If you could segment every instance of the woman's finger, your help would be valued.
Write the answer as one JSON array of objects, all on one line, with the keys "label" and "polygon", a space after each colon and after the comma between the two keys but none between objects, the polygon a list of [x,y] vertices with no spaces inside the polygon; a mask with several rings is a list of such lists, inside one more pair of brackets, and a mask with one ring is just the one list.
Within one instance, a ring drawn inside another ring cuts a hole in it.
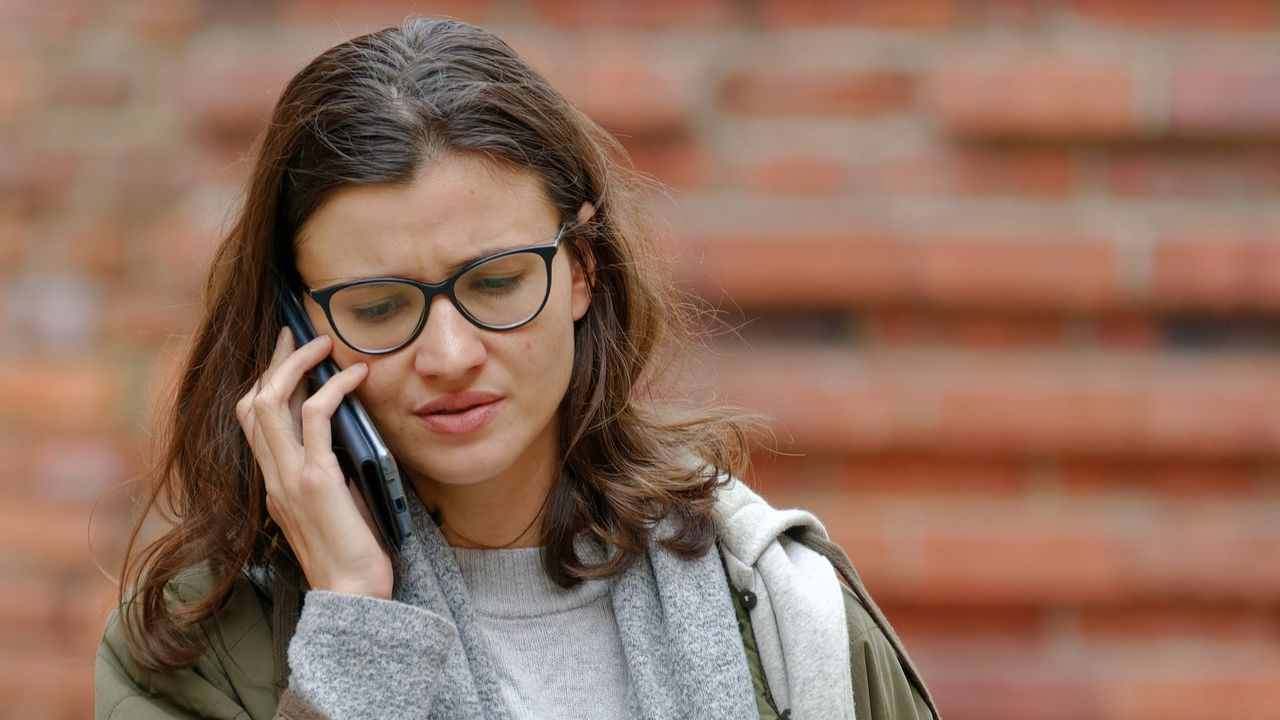
[{"label": "woman's finger", "polygon": [[252,402],[256,395],[260,380],[250,390],[237,405],[237,416],[251,451],[262,473],[265,487],[269,496],[278,493],[278,469],[275,460],[268,447]]},{"label": "woman's finger", "polygon": [[328,460],[323,454],[332,454],[332,443],[331,420],[337,408],[346,395],[353,391],[367,376],[367,365],[361,361],[344,369],[332,377],[314,394],[303,403],[301,414],[303,439],[304,463],[324,465]]},{"label": "woman's finger", "polygon": [[263,378],[263,387],[253,402],[255,412],[259,420],[267,446],[281,468],[282,475],[290,475],[302,460],[301,435],[300,423],[291,412],[292,397],[301,389],[305,392],[303,374],[327,357],[331,342],[326,335],[319,337],[291,354]]},{"label": "woman's finger", "polygon": [[292,333],[286,333],[281,339],[271,363],[264,375],[260,395],[264,395],[274,401],[286,401],[305,373],[326,357],[332,348],[332,342],[327,335],[321,335],[293,351]]},{"label": "woman's finger", "polygon": [[251,415],[249,437],[251,449],[262,473],[266,491],[270,495],[277,495],[279,491],[279,485],[280,469],[275,457],[271,451],[262,430],[262,424],[255,415]]}]

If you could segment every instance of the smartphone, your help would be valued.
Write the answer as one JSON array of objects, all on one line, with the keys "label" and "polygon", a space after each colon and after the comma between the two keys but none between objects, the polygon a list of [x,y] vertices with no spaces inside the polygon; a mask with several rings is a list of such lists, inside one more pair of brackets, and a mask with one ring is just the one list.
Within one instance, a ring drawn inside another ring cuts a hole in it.
[{"label": "smartphone", "polygon": [[[412,535],[412,524],[399,470],[391,453],[376,431],[367,413],[354,395],[347,394],[332,417],[333,451],[346,478],[357,485],[389,549],[398,551],[403,542]],[[297,295],[277,285],[281,324],[291,330],[299,347],[315,338],[316,333]],[[339,371],[336,363],[327,358],[307,373],[313,392]]]}]

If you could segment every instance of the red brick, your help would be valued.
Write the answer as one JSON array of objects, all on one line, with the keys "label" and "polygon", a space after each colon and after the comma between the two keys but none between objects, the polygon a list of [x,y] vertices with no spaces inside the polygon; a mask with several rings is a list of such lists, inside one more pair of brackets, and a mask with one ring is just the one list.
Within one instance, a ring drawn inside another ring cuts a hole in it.
[{"label": "red brick", "polygon": [[583,0],[535,0],[532,4],[535,16],[538,20],[559,26],[581,31],[601,26],[652,29],[673,27],[678,28],[726,26],[735,20],[735,5],[727,0],[653,0],[646,2]]},{"label": "red brick", "polygon": [[1168,148],[1138,152],[1112,153],[1109,158],[1107,173],[1107,188],[1111,193],[1122,196],[1197,197],[1264,200],[1280,195],[1280,153],[1256,146],[1241,150],[1206,152],[1180,152]]},{"label": "red brick", "polygon": [[0,695],[6,699],[6,713],[12,718],[84,718],[93,716],[93,674],[92,647],[78,657],[58,653],[17,651],[0,654]]},{"label": "red brick", "polygon": [[42,94],[40,87],[42,73],[39,65],[14,53],[6,53],[0,60],[0,127],[8,127],[19,123],[39,108]]},{"label": "red brick", "polygon": [[95,571],[89,554],[88,535],[90,509],[85,507],[59,507],[42,505],[34,506],[0,508],[0,548],[0,567],[6,572],[23,568],[33,570],[42,568],[49,573],[87,573]]},{"label": "red brick", "polygon": [[982,311],[953,312],[892,307],[881,310],[872,310],[863,314],[865,333],[870,341],[883,348],[921,348],[954,347],[981,349],[1056,348],[1069,341],[1069,320],[1061,314]]},{"label": "red brick", "polygon": [[887,236],[710,237],[691,246],[690,262],[677,269],[683,278],[707,293],[723,293],[744,307],[807,307],[869,303],[920,303],[950,308],[1069,308],[1098,309],[1128,299],[1119,272],[1117,251],[1109,241],[1085,237],[1064,237],[1056,232],[1039,238],[1010,236],[1006,231],[981,237],[974,232],[963,237],[922,239]]},{"label": "red brick", "polygon": [[111,368],[100,360],[57,361],[46,358],[25,360],[7,359],[0,366],[0,420],[21,427],[75,431],[90,431],[113,427],[123,419],[127,410],[122,383]]},{"label": "red brick", "polygon": [[200,218],[196,210],[188,207],[176,207],[162,211],[137,230],[144,240],[142,246],[149,255],[139,264],[151,270],[159,281],[150,285],[151,294],[172,294],[176,291],[198,287],[202,282],[216,249],[222,238],[217,234],[219,229],[209,218]]},{"label": "red brick", "polygon": [[40,147],[0,147],[0,207],[8,214],[30,217],[52,212],[59,204],[65,201],[71,187],[81,169],[82,161],[71,150]]},{"label": "red brick", "polygon": [[1081,662],[1073,658],[1053,659],[1044,653],[984,644],[968,644],[952,648],[933,657],[908,648],[924,668],[924,675],[936,702],[948,718],[995,720],[1071,720],[1106,718],[1099,706],[1096,671],[1090,668],[1091,662]]},{"label": "red brick", "polygon": [[955,25],[963,19],[966,10],[960,0],[762,0],[758,6],[759,19],[767,27],[826,26],[841,24],[849,24],[903,28],[941,28]]},{"label": "red brick", "polygon": [[0,594],[0,620],[6,629],[5,637],[0,637],[0,650],[14,650],[39,644],[39,649],[49,649],[48,641],[58,633],[58,624],[62,619],[59,613],[62,596],[55,580],[51,578],[46,579],[27,574],[17,575],[6,573],[5,581],[6,591]]},{"label": "red brick", "polygon": [[[195,144],[173,147],[162,144],[122,144],[95,153],[90,163],[96,185],[113,188],[112,202],[96,202],[83,209],[72,224],[77,236],[105,230],[125,232],[129,238],[128,247],[121,249],[117,259],[103,258],[98,261],[108,265],[124,263],[138,272],[152,273],[152,269],[141,267],[154,242],[167,243],[170,238],[150,236],[155,228],[176,216],[185,216],[197,231],[213,236],[229,222],[231,201],[237,201],[248,170],[242,146],[239,158],[224,162],[208,144]],[[92,227],[106,223],[108,227]],[[210,188],[224,188],[215,192]]]},{"label": "red brick", "polygon": [[1095,342],[1100,346],[1110,350],[1151,351],[1157,350],[1163,344],[1165,335],[1158,319],[1154,316],[1137,312],[1112,312],[1098,319]]},{"label": "red brick", "polygon": [[946,717],[1020,720],[1025,718],[1131,720],[1184,720],[1226,717],[1262,720],[1275,718],[1275,702],[1280,666],[1273,652],[1239,651],[1231,646],[1183,647],[1164,653],[1068,645],[1051,649],[959,642],[913,650],[939,706],[946,709]]},{"label": "red brick", "polygon": [[624,135],[619,138],[636,169],[654,178],[665,185],[683,190],[704,190],[710,188],[713,178],[712,160],[707,150],[695,134],[687,132],[650,135]]},{"label": "red brick", "polygon": [[941,58],[929,83],[928,106],[948,133],[961,138],[1010,138],[1055,140],[1096,138],[1107,139],[1142,137],[1149,134],[1136,103],[1136,82],[1129,69],[1122,64],[1104,62],[1099,59],[1044,55],[988,54]]},{"label": "red brick", "polygon": [[1242,62],[1238,64],[1210,63],[1175,68],[1171,82],[1169,132],[1177,136],[1204,138],[1257,138],[1274,139],[1280,137],[1280,69],[1273,63]]},{"label": "red brick", "polygon": [[80,579],[70,591],[71,598],[68,603],[68,611],[72,617],[68,624],[69,634],[80,647],[89,647],[91,653],[99,643],[102,631],[110,614],[118,606],[118,586],[114,578],[106,578],[99,572]]},{"label": "red brick", "polygon": [[1054,599],[1070,602],[1110,601],[1124,585],[1121,540],[1092,518],[1080,517],[1068,523],[1050,518],[1028,517],[991,508],[977,511],[961,528],[942,521],[923,525],[917,584],[913,591],[924,597],[961,601],[997,603],[1032,599],[1051,603]]},{"label": "red brick", "polygon": [[[89,624],[105,619],[105,614],[115,605],[114,596],[121,573],[143,488],[148,487],[140,470],[132,479],[138,481],[130,484],[122,484],[104,493],[92,509],[86,528],[86,554],[98,571],[93,577],[102,579],[107,588],[77,606],[77,611],[81,613]],[[156,533],[152,532],[143,539],[153,539]],[[144,543],[140,542],[134,547],[142,547]],[[157,527],[153,521],[149,528]]]},{"label": "red brick", "polygon": [[1116,247],[1108,240],[1083,238],[1033,239],[989,237],[961,237],[918,244],[912,264],[921,297],[944,306],[959,304],[988,306],[1041,306],[1060,303],[1070,307],[1098,308],[1115,302],[1122,297]]},{"label": "red brick", "polygon": [[727,78],[720,90],[720,105],[728,111],[739,115],[868,117],[906,110],[912,102],[915,92],[915,77],[903,73],[887,72],[780,68],[739,70]]},{"label": "red brick", "polygon": [[70,31],[81,27],[85,20],[87,6],[76,0],[6,0],[0,4],[0,22],[7,28],[23,28],[30,31]]},{"label": "red brick", "polygon": [[425,7],[393,0],[368,0],[358,3],[344,2],[340,0],[286,0],[279,4],[279,22],[286,26],[293,24],[317,24],[339,30],[339,37],[334,37],[335,41],[398,25],[411,15],[456,18],[476,24],[484,24],[492,18],[495,3],[491,0],[434,0]]},{"label": "red brick", "polygon": [[886,502],[906,496],[948,497],[978,494],[985,496],[1015,496],[1026,492],[1030,475],[1027,463],[1013,458],[982,458],[911,454],[857,454],[846,457],[810,456],[802,458],[774,457],[762,452],[753,467],[762,494],[779,505],[805,507],[813,504],[812,500],[824,493],[843,492],[862,499],[875,498]]},{"label": "red brick", "polygon": [[133,93],[133,83],[126,73],[117,68],[108,66],[73,66],[62,71],[61,75],[53,80],[49,93],[49,99],[54,103],[75,107],[106,108],[121,106],[129,100]]},{"label": "red brick", "polygon": [[303,68],[308,59],[287,48],[234,45],[227,43],[221,47],[211,45],[194,54],[187,62],[174,67],[169,77],[170,96],[177,101],[179,110],[199,129],[213,138],[234,144],[242,154],[249,146],[251,138],[265,125],[275,104],[289,79]]},{"label": "red brick", "polygon": [[0,271],[6,275],[15,271],[27,249],[30,236],[29,224],[15,217],[16,213],[0,213]]},{"label": "red brick", "polygon": [[1161,507],[1156,522],[1178,528],[1156,543],[1149,537],[1134,548],[1131,559],[1132,582],[1160,595],[1191,603],[1220,601],[1226,598],[1264,606],[1280,594],[1280,573],[1271,561],[1280,550],[1280,531],[1275,521],[1276,501],[1255,495],[1244,501],[1191,499]]},{"label": "red brick", "polygon": [[114,293],[109,304],[104,310],[102,328],[105,335],[140,343],[155,344],[162,343],[174,333],[189,332],[198,316],[198,307],[193,303],[194,285],[190,285],[192,292],[187,294],[128,289]]},{"label": "red brick", "polygon": [[202,19],[201,4],[198,0],[132,0],[119,9],[121,18],[131,37],[137,40],[143,38],[164,42],[182,42],[198,29]]},{"label": "red brick", "polygon": [[133,459],[119,443],[101,437],[47,436],[31,449],[30,474],[26,480],[32,486],[32,497],[40,501],[61,504],[78,504],[92,506],[110,489],[125,479],[127,474],[134,466]]},{"label": "red brick", "polygon": [[939,603],[915,604],[876,599],[910,650],[916,640],[922,648],[954,647],[961,646],[973,648],[994,645],[1035,649],[1046,644],[1045,608],[1029,604],[1010,604],[995,606],[977,606],[943,602]]},{"label": "red brick", "polygon": [[848,550],[871,588],[887,601],[985,606],[1024,605],[1108,607],[1136,602],[1241,604],[1264,610],[1280,590],[1280,570],[1269,561],[1280,546],[1280,529],[1273,520],[1278,505],[1274,499],[1260,503],[1256,498],[1180,503],[1147,502],[1137,515],[1124,500],[1101,498],[1063,500],[1047,503],[1016,497],[888,495],[861,496],[826,490],[810,495],[808,506],[817,512],[834,539]]},{"label": "red brick", "polygon": [[110,283],[123,280],[134,267],[130,254],[127,221],[109,210],[101,212],[82,213],[70,220],[68,227],[63,230],[67,257],[60,259],[59,265],[68,269],[73,269],[94,280]]},{"label": "red brick", "polygon": [[774,307],[814,306],[882,300],[902,296],[910,274],[907,244],[888,237],[874,236],[745,237],[715,236],[690,245],[687,262],[676,271],[706,294],[723,292],[735,302],[747,307],[769,306]]},{"label": "red brick", "polygon": [[1081,608],[1078,612],[1080,639],[1090,645],[1120,645],[1153,651],[1178,645],[1185,647],[1194,643],[1203,647],[1211,644],[1244,646],[1266,646],[1275,631],[1275,619],[1264,609],[1230,605],[1192,606],[1163,604],[1122,604],[1114,606]]},{"label": "red brick", "polygon": [[113,586],[104,579],[78,573],[70,574],[36,568],[25,572],[5,571],[6,592],[0,602],[0,618],[5,621],[6,633],[0,636],[0,656],[16,651],[65,655],[72,658],[91,658],[106,619],[106,613],[102,612],[103,602],[110,602]]},{"label": "red brick", "polygon": [[939,452],[982,456],[1056,454],[1150,458],[1170,454],[1192,458],[1275,458],[1280,447],[1280,365],[1264,358],[1194,358],[1118,356],[1057,357],[1028,353],[979,353],[881,352],[862,356],[839,351],[769,350],[759,346],[750,356],[734,357],[727,352],[718,364],[718,383],[730,400],[774,418],[781,437],[795,437],[787,451],[822,453]]},{"label": "red brick", "polygon": [[94,280],[79,273],[62,270],[58,271],[20,273],[12,277],[8,308],[13,321],[7,332],[15,339],[14,350],[63,358],[81,355],[90,351],[97,338],[101,313],[101,288]]},{"label": "red brick", "polygon": [[1157,243],[1153,251],[1150,294],[1154,303],[1165,308],[1197,307],[1222,310],[1280,309],[1280,284],[1275,281],[1280,275],[1280,228],[1233,228],[1224,224],[1217,228],[1207,228],[1202,231],[1187,229],[1168,234]]},{"label": "red brick", "polygon": [[1057,479],[1062,489],[1069,494],[1087,495],[1110,491],[1154,493],[1164,496],[1184,498],[1219,497],[1247,497],[1254,492],[1263,476],[1265,465],[1259,467],[1254,461],[1235,459],[1164,458],[1143,462],[1120,459],[1092,459],[1066,458],[1059,463]]},{"label": "red brick", "polygon": [[970,8],[973,24],[984,27],[1003,27],[1015,29],[1022,32],[1034,32],[1043,29],[1047,22],[1051,7],[1038,0],[996,0],[978,4]]},{"label": "red brick", "polygon": [[1112,0],[1072,0],[1072,10],[1088,21],[1127,28],[1138,31],[1172,28],[1196,31],[1203,31],[1210,28],[1235,30],[1270,29],[1280,23],[1280,10],[1272,0],[1217,0],[1210,2],[1199,0],[1126,0],[1119,2]]},{"label": "red brick", "polygon": [[747,190],[756,193],[785,195],[800,194],[833,194],[845,189],[851,179],[850,169],[847,164],[839,161],[815,157],[780,156],[767,158],[752,164],[746,168],[744,180]]},{"label": "red brick", "polygon": [[1067,195],[1073,188],[1076,173],[1073,159],[1068,151],[1057,149],[1032,149],[1021,147],[1015,149],[1003,148],[967,148],[941,149],[922,155],[888,159],[869,168],[861,175],[859,185],[873,191],[897,195],[902,193],[980,195],[997,194],[1057,197]]},{"label": "red brick", "polygon": [[661,56],[655,47],[642,42],[614,39],[575,46],[572,56],[564,57],[547,67],[546,74],[550,82],[573,101],[592,119],[613,133],[658,135],[682,132],[691,127],[691,117],[697,98],[686,68],[682,68],[673,58]]},{"label": "red brick", "polygon": [[[1148,667],[1131,667],[1129,672],[1112,674],[1105,698],[1105,717],[1121,720],[1193,720],[1212,717],[1246,718],[1252,720],[1274,720],[1277,716],[1276,698],[1280,693],[1280,665],[1271,653],[1256,657],[1221,657],[1220,652],[1191,656],[1176,664],[1154,657]],[[1206,671],[1206,655],[1214,658]]]},{"label": "red brick", "polygon": [[1017,495],[1026,489],[1029,475],[1026,463],[1005,457],[931,457],[914,455],[863,456],[848,457],[840,465],[845,487],[860,497],[898,495],[942,496],[975,493],[986,496]]},{"label": "red brick", "polygon": [[1124,528],[1109,525],[1096,509],[1085,506],[1034,508],[1020,500],[902,497],[894,499],[833,494],[810,501],[834,539],[848,551],[874,594],[886,602],[933,603],[967,606],[997,606],[1050,603],[1109,603],[1126,593],[1141,591],[1126,575],[1129,553]]},{"label": "red brick", "polygon": [[6,468],[7,478],[0,482],[0,504],[30,503],[29,485],[17,479],[29,476],[28,460],[29,456],[27,449],[30,439],[26,434],[20,434],[7,427],[4,432],[0,432],[0,467]]}]

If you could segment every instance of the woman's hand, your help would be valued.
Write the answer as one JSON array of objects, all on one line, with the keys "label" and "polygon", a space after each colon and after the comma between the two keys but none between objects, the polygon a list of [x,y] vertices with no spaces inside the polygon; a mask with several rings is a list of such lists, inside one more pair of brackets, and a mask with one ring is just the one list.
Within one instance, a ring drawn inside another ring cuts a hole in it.
[{"label": "woman's hand", "polygon": [[337,373],[312,396],[306,397],[305,372],[327,357],[333,341],[323,334],[295,351],[292,333],[286,330],[281,333],[268,370],[236,404],[236,414],[264,476],[267,510],[288,540],[312,588],[387,599],[391,598],[393,574],[390,558],[379,537],[370,514],[359,492],[346,482],[331,445],[331,417],[345,395],[355,389],[367,375],[367,365],[359,362]]}]

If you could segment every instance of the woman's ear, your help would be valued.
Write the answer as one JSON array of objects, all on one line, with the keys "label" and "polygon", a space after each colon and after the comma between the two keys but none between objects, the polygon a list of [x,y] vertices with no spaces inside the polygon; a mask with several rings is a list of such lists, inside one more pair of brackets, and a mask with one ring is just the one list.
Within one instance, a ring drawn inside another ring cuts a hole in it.
[{"label": "woman's ear", "polygon": [[[588,243],[581,242],[573,244],[571,265],[572,281],[572,299],[571,303],[572,317],[575,322],[584,316],[591,303],[591,289],[594,285],[595,259],[591,248]],[[587,225],[595,216],[595,207],[590,201],[584,201],[577,214],[578,225]]]}]

